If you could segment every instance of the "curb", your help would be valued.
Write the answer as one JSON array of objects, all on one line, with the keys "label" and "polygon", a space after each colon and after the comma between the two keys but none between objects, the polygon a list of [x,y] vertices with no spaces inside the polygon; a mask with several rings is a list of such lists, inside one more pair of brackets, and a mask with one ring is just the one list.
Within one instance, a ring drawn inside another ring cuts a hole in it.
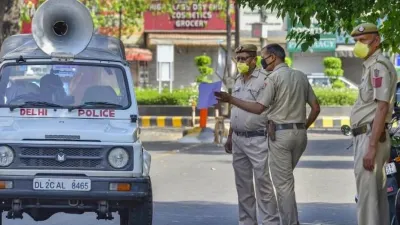
[{"label": "curb", "polygon": [[[192,119],[191,117],[173,116],[172,117],[168,116],[140,116],[139,118],[139,122],[142,127],[172,127],[179,128],[188,127],[192,127]],[[196,123],[198,123],[199,119],[197,117],[196,119]]]},{"label": "curb", "polygon": [[[199,117],[196,117],[195,124],[192,124],[192,118],[189,116],[184,117],[180,116],[139,116],[139,122],[142,127],[157,127],[172,128],[170,127],[177,128],[192,128],[197,125],[198,125],[199,121]],[[325,129],[339,129],[343,125],[350,125],[350,117],[331,117],[325,116],[319,118],[310,126],[310,130]],[[213,125],[215,120],[212,117],[208,119],[208,123]],[[225,124],[227,123],[229,124],[230,119],[225,119]]]},{"label": "curb", "polygon": [[316,120],[310,127],[310,129],[315,129],[313,128],[322,129],[330,129],[335,128],[339,129],[344,125],[350,125],[350,117],[333,117],[323,116],[325,117],[317,118]]}]

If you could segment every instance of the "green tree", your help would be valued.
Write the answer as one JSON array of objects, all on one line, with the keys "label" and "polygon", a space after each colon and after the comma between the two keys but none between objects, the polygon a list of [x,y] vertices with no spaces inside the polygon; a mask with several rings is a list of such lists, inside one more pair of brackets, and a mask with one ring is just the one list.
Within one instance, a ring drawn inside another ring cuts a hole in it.
[{"label": "green tree", "polygon": [[19,32],[19,23],[18,25],[20,14],[20,10],[23,4],[23,0],[1,0],[0,3],[0,45],[8,36],[16,34]]},{"label": "green tree", "polygon": [[[300,23],[310,29],[312,17],[316,20],[324,32],[344,34],[349,34],[355,26],[363,22],[377,23],[378,20],[381,24],[380,31],[384,38],[382,44],[382,48],[386,51],[396,53],[400,53],[400,35],[397,34],[400,32],[400,23],[397,21],[400,16],[400,10],[394,10],[400,8],[400,1],[390,0],[377,0],[373,1],[363,0],[304,0],[300,1],[286,0],[237,0],[240,5],[247,5],[251,8],[265,6],[267,9],[276,10],[278,17],[284,18],[288,16],[292,19],[292,25],[294,26]],[[298,44],[301,44],[302,51],[306,51],[313,44],[315,40],[319,40],[321,34],[316,34],[306,31],[296,31],[292,30],[287,36],[288,40],[295,39]]]},{"label": "green tree", "polygon": [[213,68],[210,67],[212,63],[212,58],[206,55],[202,55],[201,56],[197,56],[194,60],[200,74],[196,78],[196,82],[199,83],[210,83],[213,81],[209,79],[209,76],[213,74],[214,72]]},{"label": "green tree", "polygon": [[345,85],[342,81],[338,79],[339,76],[343,76],[344,71],[343,71],[342,67],[342,63],[340,58],[334,57],[325,57],[323,61],[323,62],[325,68],[324,73],[329,77],[331,82],[332,82],[332,87],[335,88],[343,88],[346,86]]}]

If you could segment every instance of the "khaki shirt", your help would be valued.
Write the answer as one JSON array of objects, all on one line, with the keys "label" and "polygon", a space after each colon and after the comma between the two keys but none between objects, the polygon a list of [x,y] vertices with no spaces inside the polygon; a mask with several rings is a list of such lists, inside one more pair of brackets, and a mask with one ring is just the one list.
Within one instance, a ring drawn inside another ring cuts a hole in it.
[{"label": "khaki shirt", "polygon": [[266,85],[263,91],[263,94],[259,95],[257,102],[267,107],[267,112],[268,118],[278,124],[291,123],[306,123],[306,105],[307,103],[311,104],[316,98],[315,94],[310,84],[306,75],[300,71],[291,69],[284,63],[282,63],[277,66],[267,78],[265,82]]},{"label": "khaki shirt", "polygon": [[[232,91],[232,96],[239,99],[250,102],[256,102],[257,99],[261,92],[264,87],[264,83],[267,76],[267,72],[262,69],[256,68],[250,76],[250,79],[245,82],[243,76],[239,75],[236,80],[235,84]],[[232,106],[231,113],[231,128],[235,131],[252,131],[261,130],[266,128],[267,120],[266,112],[264,112],[260,115],[251,113],[241,109],[235,106]]]},{"label": "khaki shirt", "polygon": [[397,81],[397,73],[392,63],[382,54],[380,50],[378,50],[365,61],[363,62],[363,74],[359,88],[359,94],[355,104],[352,109],[350,117],[350,121],[353,128],[354,128],[367,123],[372,123],[374,119],[377,106],[376,100],[384,101],[389,103],[389,109],[385,119],[386,123],[389,123],[391,119],[394,106],[394,98]]}]

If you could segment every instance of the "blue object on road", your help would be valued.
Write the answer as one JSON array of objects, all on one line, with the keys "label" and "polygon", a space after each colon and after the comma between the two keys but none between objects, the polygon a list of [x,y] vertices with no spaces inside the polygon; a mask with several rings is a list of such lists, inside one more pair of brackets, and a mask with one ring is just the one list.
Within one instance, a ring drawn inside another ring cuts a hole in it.
[{"label": "blue object on road", "polygon": [[218,103],[217,102],[215,95],[214,97],[214,92],[218,92],[221,91],[222,83],[222,81],[216,81],[218,82],[210,83],[201,83],[199,86],[199,95],[198,99],[197,108],[200,109],[208,108]]}]

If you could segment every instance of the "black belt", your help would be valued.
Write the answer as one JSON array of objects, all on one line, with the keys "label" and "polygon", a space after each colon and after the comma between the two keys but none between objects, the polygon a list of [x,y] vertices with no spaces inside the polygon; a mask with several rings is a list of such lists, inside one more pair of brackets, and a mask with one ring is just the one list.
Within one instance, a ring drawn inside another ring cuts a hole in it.
[{"label": "black belt", "polygon": [[306,129],[306,127],[304,123],[289,123],[287,124],[275,124],[275,129],[276,131],[281,130],[295,129],[293,128],[296,127],[298,129]]},{"label": "black belt", "polygon": [[256,131],[244,131],[242,132],[238,131],[234,131],[234,133],[238,136],[243,136],[249,138],[249,137],[266,136],[266,131],[264,130],[258,130]]},{"label": "black belt", "polygon": [[[368,129],[368,124],[367,124],[360,126],[356,128],[354,128],[350,131],[352,131],[352,135],[355,137],[359,135],[367,133]],[[389,124],[387,123],[385,123],[385,128],[388,129]],[[371,127],[372,129],[372,125],[371,123]]]}]

